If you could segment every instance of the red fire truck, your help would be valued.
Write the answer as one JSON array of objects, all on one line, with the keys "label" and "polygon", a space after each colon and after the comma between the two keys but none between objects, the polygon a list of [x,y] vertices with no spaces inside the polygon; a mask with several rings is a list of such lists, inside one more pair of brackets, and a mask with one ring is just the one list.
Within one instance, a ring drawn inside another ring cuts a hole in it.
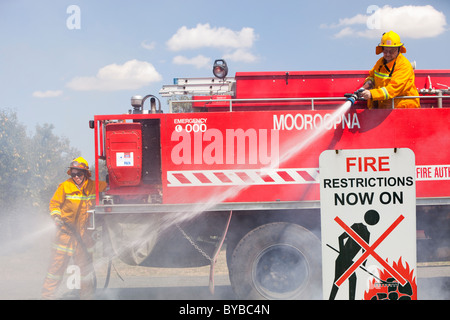
[{"label": "red fire truck", "polygon": [[[420,93],[421,109],[367,109],[365,100],[357,100],[347,112],[340,114],[335,113],[346,100],[346,95],[361,87],[368,71],[239,72],[232,78],[222,74],[209,78],[176,78],[173,85],[164,86],[159,94],[169,98],[169,113],[163,113],[159,99],[153,95],[132,97],[132,110],[125,114],[95,116],[90,125],[95,131],[95,178],[99,181],[99,168],[104,163],[107,169],[108,191],[97,195],[97,205],[93,213],[97,226],[101,224],[106,245],[127,264],[154,267],[190,267],[211,265],[211,284],[218,252],[225,247],[231,286],[240,299],[290,299],[320,297],[321,265],[319,180],[319,155],[326,150],[385,148],[410,148],[416,155],[417,226],[419,259],[435,259],[440,247],[448,243],[450,204],[450,98],[450,70],[415,70],[416,85]],[[226,61],[218,60],[213,70],[226,71]],[[149,101],[150,109],[144,109],[144,101]],[[191,108],[182,112],[173,112],[187,106]]]}]

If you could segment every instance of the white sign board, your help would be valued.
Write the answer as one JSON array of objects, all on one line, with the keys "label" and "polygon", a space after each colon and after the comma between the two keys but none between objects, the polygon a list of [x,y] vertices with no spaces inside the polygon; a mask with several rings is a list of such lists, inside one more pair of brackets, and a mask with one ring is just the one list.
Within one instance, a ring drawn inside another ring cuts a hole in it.
[{"label": "white sign board", "polygon": [[320,174],[321,229],[322,239],[323,293],[324,299],[417,299],[416,268],[416,203],[415,180],[415,155],[410,149],[402,148],[391,149],[329,150],[322,152],[319,162]]}]

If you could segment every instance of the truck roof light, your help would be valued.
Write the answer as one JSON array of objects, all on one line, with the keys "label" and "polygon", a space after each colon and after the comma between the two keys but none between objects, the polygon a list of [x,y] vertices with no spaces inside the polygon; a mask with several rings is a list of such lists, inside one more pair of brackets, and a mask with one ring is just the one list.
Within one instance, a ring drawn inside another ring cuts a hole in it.
[{"label": "truck roof light", "polygon": [[228,71],[228,68],[226,63],[225,60],[221,59],[216,59],[213,66],[213,72],[214,76],[220,79],[224,79],[227,75]]}]

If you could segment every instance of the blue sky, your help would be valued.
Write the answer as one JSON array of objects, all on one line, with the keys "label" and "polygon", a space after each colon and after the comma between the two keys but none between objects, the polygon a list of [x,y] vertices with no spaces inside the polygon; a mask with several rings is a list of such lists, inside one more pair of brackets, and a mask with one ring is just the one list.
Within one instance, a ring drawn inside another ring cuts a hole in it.
[{"label": "blue sky", "polygon": [[[52,123],[55,127],[54,134],[66,136],[88,161],[93,162],[93,132],[88,127],[88,122],[96,114],[112,114],[125,113],[130,107],[130,96],[135,95],[157,94],[163,84],[171,84],[174,77],[210,77],[214,59],[225,58],[230,68],[229,77],[240,71],[360,70],[369,70],[376,61],[375,48],[383,32],[393,30],[399,33],[408,51],[405,56],[411,61],[417,61],[417,69],[450,69],[450,26],[450,2],[445,0],[379,2],[375,0],[324,1],[246,0],[211,1],[203,0],[176,1],[100,0],[81,1],[45,0],[0,0],[0,109],[7,108],[17,112],[20,121],[33,133],[36,124]],[[162,99],[163,106],[167,111],[166,100]]]}]

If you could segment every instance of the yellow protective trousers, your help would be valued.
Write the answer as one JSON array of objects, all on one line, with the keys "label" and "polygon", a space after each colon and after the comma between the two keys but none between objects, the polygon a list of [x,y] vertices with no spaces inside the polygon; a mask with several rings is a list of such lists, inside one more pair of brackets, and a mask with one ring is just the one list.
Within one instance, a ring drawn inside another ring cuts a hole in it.
[{"label": "yellow protective trousers", "polygon": [[[67,289],[80,289],[80,299],[88,299],[92,298],[95,291],[95,276],[93,262],[93,242],[89,232],[87,230],[82,238],[83,243],[79,243],[77,237],[73,233],[64,226],[58,230],[51,248],[51,260],[46,277],[45,276],[42,292],[42,298],[47,299],[55,298],[56,292],[65,276],[67,274]],[[71,265],[71,258],[73,264]]]}]

